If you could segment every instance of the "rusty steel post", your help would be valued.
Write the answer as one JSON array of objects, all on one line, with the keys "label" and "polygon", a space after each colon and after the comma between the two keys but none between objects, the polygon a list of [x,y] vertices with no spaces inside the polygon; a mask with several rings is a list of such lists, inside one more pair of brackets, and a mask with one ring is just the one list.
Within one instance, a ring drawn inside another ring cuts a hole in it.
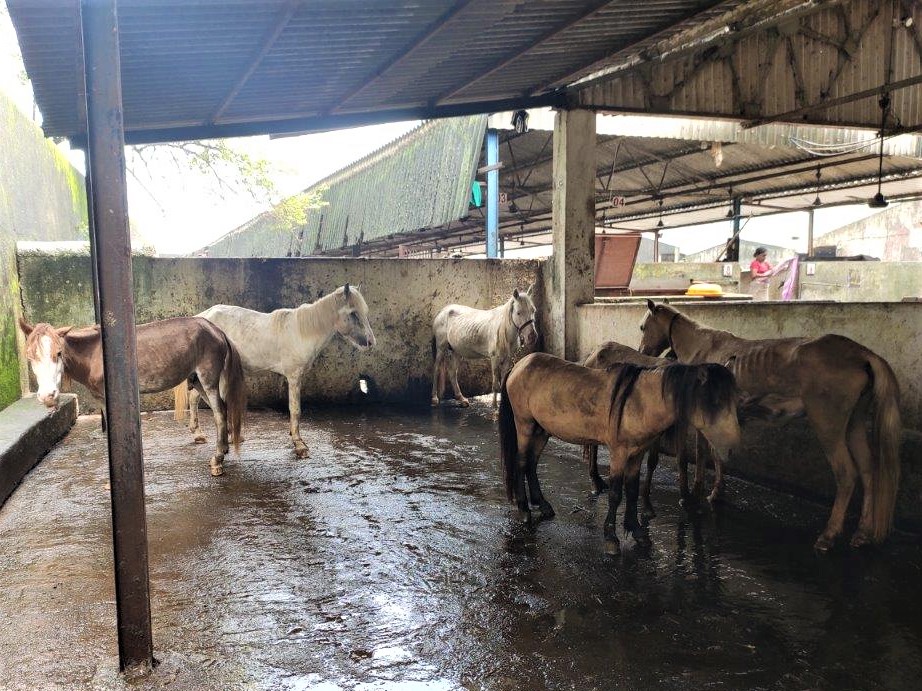
[{"label": "rusty steel post", "polygon": [[121,669],[151,667],[153,659],[149,588],[148,553],[142,458],[130,238],[128,225],[123,120],[116,0],[80,0],[87,102],[87,139],[93,218],[91,241],[95,247],[104,366],[114,552],[119,657]]}]

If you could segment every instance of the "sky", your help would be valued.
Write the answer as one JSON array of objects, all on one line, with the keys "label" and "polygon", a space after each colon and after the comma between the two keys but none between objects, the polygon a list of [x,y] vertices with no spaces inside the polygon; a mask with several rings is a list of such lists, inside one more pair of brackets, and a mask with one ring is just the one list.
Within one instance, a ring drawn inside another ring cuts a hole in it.
[{"label": "sky", "polygon": [[[246,193],[221,196],[213,185],[192,174],[178,175],[175,167],[165,166],[143,185],[128,175],[128,205],[133,227],[161,254],[187,254],[202,247],[268,209],[267,202],[259,203]],[[252,137],[229,140],[232,146],[269,162],[277,188],[282,196],[292,195],[390,142],[416,126],[418,121],[366,127],[285,138]],[[14,30],[7,14],[4,0],[0,0],[0,87],[28,117],[33,117],[32,91],[23,81],[24,72]],[[807,213],[793,213],[752,220],[745,225],[741,239],[790,247],[801,252],[806,250]],[[661,236],[663,242],[678,246],[683,254],[693,253],[723,243],[731,235],[730,222],[677,229],[666,229]],[[874,213],[864,205],[849,206],[815,211],[814,232],[816,236]],[[79,170],[84,169],[82,152],[71,152],[70,159]],[[529,254],[548,254],[541,250]]]}]

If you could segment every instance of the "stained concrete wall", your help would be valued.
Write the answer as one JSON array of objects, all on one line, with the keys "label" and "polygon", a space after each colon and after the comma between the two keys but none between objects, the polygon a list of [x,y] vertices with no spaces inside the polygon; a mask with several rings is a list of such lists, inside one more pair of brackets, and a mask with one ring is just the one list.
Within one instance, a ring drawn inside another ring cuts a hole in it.
[{"label": "stained concrete wall", "polygon": [[[359,287],[367,302],[378,346],[362,354],[337,336],[304,378],[304,398],[308,401],[347,401],[356,398],[359,377],[371,379],[373,396],[388,401],[428,404],[431,384],[431,322],[437,311],[453,301],[486,309],[507,300],[515,287],[524,288],[535,282],[541,295],[538,260],[430,260],[297,258],[287,259],[152,258],[135,256],[133,266],[138,323],[182,315],[193,315],[217,303],[236,304],[264,312],[311,302],[346,282]],[[88,256],[53,256],[24,252],[19,257],[23,304],[27,319],[55,324],[90,324],[93,320]],[[249,378],[250,403],[288,406],[284,381],[275,374]],[[486,393],[490,383],[488,365],[483,361],[462,366],[461,386],[466,393]],[[142,407],[147,410],[173,406],[169,395],[143,396]],[[84,394],[80,403],[84,409],[93,402]]]},{"label": "stained concrete wall", "polygon": [[[862,303],[858,304],[789,302],[783,303],[684,303],[672,301],[683,313],[705,325],[729,331],[745,338],[816,336],[828,333],[842,334],[866,346],[887,360],[895,372],[901,386],[901,407],[904,429],[901,457],[903,469],[898,514],[905,525],[922,529],[922,359],[922,350],[917,346],[922,340],[922,303]],[[805,420],[791,420],[780,425],[757,422],[746,424],[742,447],[729,464],[728,472],[790,491],[831,501],[834,495],[833,477],[815,435]],[[586,305],[580,308],[579,351],[583,358],[598,344],[606,340],[615,340],[634,347],[639,345],[641,333],[639,326],[646,312],[645,300],[630,303]]]},{"label": "stained concrete wall", "polygon": [[25,377],[25,363],[20,359],[16,321],[20,310],[19,289],[16,267],[15,244],[17,240],[72,240],[85,238],[87,234],[86,204],[83,177],[74,169],[49,139],[4,96],[0,93],[0,410],[19,399]]},{"label": "stained concrete wall", "polygon": [[[799,262],[797,295],[799,300],[831,300],[845,302],[876,302],[899,301],[904,298],[922,296],[922,262],[875,262],[827,261],[827,262]],[[723,276],[724,263],[665,263],[636,264],[631,283],[631,289],[647,291],[656,287],[673,290],[688,286],[692,280],[716,283],[722,286],[725,292],[751,293],[751,283],[748,268],[743,269],[740,264],[730,263],[732,273],[730,277]],[[785,273],[772,278],[772,294],[780,300],[780,287],[786,277]],[[807,275],[808,264],[814,268],[814,275]]]}]

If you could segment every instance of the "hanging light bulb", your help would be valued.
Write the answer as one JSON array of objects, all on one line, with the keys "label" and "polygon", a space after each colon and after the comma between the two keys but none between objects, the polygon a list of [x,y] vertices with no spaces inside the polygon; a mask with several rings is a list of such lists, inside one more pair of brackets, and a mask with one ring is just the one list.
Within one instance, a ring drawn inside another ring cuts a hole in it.
[{"label": "hanging light bulb", "polygon": [[821,206],[822,203],[819,194],[820,180],[821,174],[821,170],[818,166],[815,175],[817,181],[816,185],[817,189],[815,198],[813,202],[812,201],[812,206],[817,207]]},{"label": "hanging light bulb", "polygon": [[885,92],[879,102],[882,114],[881,119],[879,159],[878,182],[878,192],[868,202],[868,208],[880,209],[888,207],[888,202],[882,193],[882,172],[883,158],[884,132],[886,121],[886,114],[890,104],[889,96]]}]

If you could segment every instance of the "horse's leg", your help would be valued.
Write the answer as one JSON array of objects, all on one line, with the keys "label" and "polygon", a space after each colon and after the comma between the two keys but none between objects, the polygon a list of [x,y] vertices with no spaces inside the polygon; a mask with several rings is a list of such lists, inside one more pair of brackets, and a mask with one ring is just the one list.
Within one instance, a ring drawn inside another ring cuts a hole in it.
[{"label": "horse's leg", "polygon": [[836,495],[826,527],[817,539],[814,547],[819,551],[828,551],[842,532],[846,512],[853,492],[857,474],[854,462],[846,444],[846,430],[848,414],[843,412],[828,400],[804,400],[805,410],[830,463],[836,483]]},{"label": "horse's leg", "polygon": [[453,352],[448,353],[448,362],[449,374],[454,393],[456,399],[462,407],[466,407],[470,405],[470,401],[462,394],[458,381],[458,372],[460,364],[460,358]]},{"label": "horse's leg", "polygon": [[492,406],[495,410],[497,407],[497,396],[501,382],[501,371],[504,363],[497,357],[490,357],[491,369],[491,374],[492,380],[491,384],[492,400]]},{"label": "horse's leg", "polygon": [[593,485],[593,492],[596,496],[608,490],[608,485],[601,477],[598,471],[597,461],[598,459],[598,444],[583,445],[583,456],[584,460],[588,461],[589,469],[589,475]]},{"label": "horse's leg", "polygon": [[695,474],[692,494],[696,500],[700,500],[704,497],[705,491],[706,470],[707,460],[705,453],[703,451],[703,435],[696,431],[694,436],[695,438],[694,444],[695,462]]},{"label": "horse's leg", "polygon": [[659,447],[660,443],[658,439],[653,442],[649,448],[647,456],[646,473],[646,482],[643,489],[642,496],[642,506],[641,513],[643,518],[647,519],[654,518],[656,515],[651,499],[651,492],[654,473],[659,461]]},{"label": "horse's leg", "polygon": [[541,520],[553,519],[555,513],[549,502],[545,499],[541,490],[537,475],[538,460],[548,441],[548,434],[543,430],[538,430],[531,438],[526,455],[525,475],[528,483],[528,491],[531,505],[537,507],[541,514]]},{"label": "horse's leg", "polygon": [[226,410],[226,405],[219,393],[219,388],[217,384],[206,386],[199,375],[196,379],[195,387],[201,395],[205,397],[212,409],[215,423],[216,435],[215,453],[210,462],[210,473],[216,477],[224,474],[223,463],[224,457],[229,451]]},{"label": "horse's leg", "polygon": [[524,422],[517,419],[515,422],[517,439],[517,452],[515,469],[514,486],[515,501],[521,521],[528,525],[533,524],[526,491],[526,469],[529,463],[528,453],[532,443],[532,437],[537,427],[534,422]]},{"label": "horse's leg", "polygon": [[707,454],[713,458],[714,466],[714,483],[711,491],[707,499],[712,506],[717,500],[722,492],[723,484],[723,459],[707,445]]},{"label": "horse's leg", "polygon": [[857,404],[850,417],[847,429],[847,445],[858,471],[863,490],[862,507],[858,527],[850,542],[851,547],[858,547],[873,543],[874,528],[873,523],[875,511],[874,501],[877,490],[874,483],[874,474],[873,457],[868,436],[868,430],[866,424],[866,418],[869,411],[869,400],[863,397],[858,400]]},{"label": "horse's leg", "polygon": [[194,386],[189,392],[189,429],[194,437],[194,443],[199,444],[203,444],[207,441],[205,436],[199,426],[199,420],[198,416],[199,408],[199,400],[201,396],[197,388]]},{"label": "horse's leg", "polygon": [[289,400],[290,426],[290,436],[295,448],[295,453],[298,458],[304,458],[308,456],[308,449],[305,443],[301,437],[299,428],[301,413],[301,408],[300,391],[302,371],[298,370],[297,372],[287,377]]},{"label": "horse's leg", "polygon": [[620,542],[617,536],[617,525],[616,521],[618,507],[622,499],[625,468],[627,461],[626,454],[619,448],[609,443],[610,462],[609,479],[609,506],[604,525],[605,550],[608,554],[615,555],[620,554]]},{"label": "horse's leg", "polygon": [[640,524],[637,513],[640,481],[640,468],[644,455],[641,451],[628,459],[624,480],[627,501],[623,520],[625,532],[631,534],[639,545],[648,545],[650,541],[647,529]]},{"label": "horse's leg", "polygon": [[431,402],[431,406],[438,406],[444,385],[444,373],[443,366],[445,354],[443,349],[437,344],[434,358],[433,375]]}]

